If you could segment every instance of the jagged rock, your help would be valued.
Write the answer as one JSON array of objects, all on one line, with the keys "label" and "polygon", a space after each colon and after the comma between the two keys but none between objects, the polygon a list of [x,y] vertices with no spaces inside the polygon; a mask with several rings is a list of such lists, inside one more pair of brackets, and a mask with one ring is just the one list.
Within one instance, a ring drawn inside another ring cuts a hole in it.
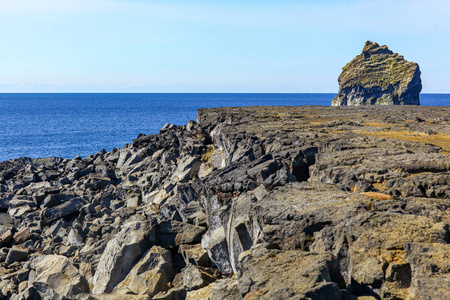
[{"label": "jagged rock", "polygon": [[28,250],[20,246],[16,246],[15,244],[9,251],[5,261],[6,265],[10,265],[15,262],[25,261],[28,256]]},{"label": "jagged rock", "polygon": [[5,244],[9,244],[13,239],[13,234],[11,230],[9,229],[8,229],[2,234],[1,239],[1,241]]},{"label": "jagged rock", "polygon": [[339,78],[339,93],[332,101],[332,106],[337,106],[346,105],[350,106],[369,105],[420,105],[419,94],[422,88],[420,76],[420,70],[418,64],[406,61],[401,55],[394,53],[385,46],[380,46],[376,43],[367,41],[363,49],[362,53],[345,66]]},{"label": "jagged rock", "polygon": [[230,300],[232,299],[224,298],[211,298],[211,290],[213,285],[211,284],[209,285],[204,287],[197,290],[187,292],[186,295],[186,299],[184,300],[201,300],[220,299],[226,299]]},{"label": "jagged rock", "polygon": [[160,293],[158,294],[153,297],[152,296],[152,300],[185,300],[186,298],[186,291],[184,288],[180,287],[176,287],[166,291],[168,292]]},{"label": "jagged rock", "polygon": [[202,235],[206,232],[206,228],[181,222],[175,221],[169,221],[160,223],[157,235],[158,243],[165,247],[176,246],[184,244],[188,244],[197,243],[201,242]]},{"label": "jagged rock", "polygon": [[67,257],[56,255],[46,255],[36,259],[35,265],[36,277],[30,281],[38,291],[42,290],[41,286],[46,286],[52,290],[52,293],[56,293],[62,297],[73,297],[78,294],[89,292],[89,285],[85,278],[79,274],[78,269],[72,264],[69,261]]},{"label": "jagged rock", "polygon": [[16,243],[19,244],[23,243],[31,238],[31,232],[29,227],[25,227],[27,228],[24,228],[15,233],[13,237]]},{"label": "jagged rock", "polygon": [[129,222],[123,226],[122,230],[108,243],[101,257],[92,281],[93,286],[92,293],[97,294],[108,293],[112,291],[117,284],[124,280],[134,265],[151,244],[155,242],[155,236],[154,229],[151,222]]},{"label": "jagged rock", "polygon": [[238,284],[239,284],[238,280],[232,279],[233,278],[228,278],[226,279],[218,280],[212,284],[210,299],[218,299],[237,300],[241,300],[244,298],[238,289]]},{"label": "jagged rock", "polygon": [[216,280],[218,274],[213,272],[209,269],[189,264],[182,270],[184,286],[188,292],[190,291],[198,289],[208,285]]},{"label": "jagged rock", "polygon": [[87,203],[86,199],[81,197],[77,197],[70,200],[60,205],[45,209],[41,211],[41,216],[43,220],[47,223],[50,223],[56,220],[73,213],[77,212],[81,207]]},{"label": "jagged rock", "polygon": [[168,283],[172,281],[174,275],[173,274],[171,256],[170,251],[158,246],[153,246],[133,268],[124,280],[117,285],[114,290],[116,292],[122,289],[127,289],[133,293],[138,294],[144,294],[152,296],[168,290]]},{"label": "jagged rock", "polygon": [[250,256],[243,264],[242,271],[242,275],[239,279],[238,289],[241,294],[247,299],[254,297],[261,299],[286,299],[295,296],[298,298],[304,297],[306,299],[341,299],[342,295],[338,285],[334,282],[340,274],[335,272],[334,263],[332,256],[310,252],[296,251],[284,251],[271,250],[264,253],[254,251]]},{"label": "jagged rock", "polygon": [[180,162],[173,174],[171,180],[175,182],[179,182],[181,183],[189,181],[189,180],[197,175],[199,171],[201,163],[198,158],[194,157],[187,157],[186,159]]},{"label": "jagged rock", "polygon": [[447,244],[441,244],[433,243],[429,244],[421,243],[407,243],[405,246],[405,260],[407,264],[396,276],[401,277],[400,283],[404,283],[408,288],[411,283],[411,296],[420,299],[433,299],[446,298],[448,295],[448,285],[450,282],[450,263],[448,259],[450,252],[450,246]]},{"label": "jagged rock", "polygon": [[207,251],[199,244],[195,245],[180,245],[179,250],[182,255],[184,259],[186,264],[192,264],[204,267],[209,267],[210,263],[210,262]]}]

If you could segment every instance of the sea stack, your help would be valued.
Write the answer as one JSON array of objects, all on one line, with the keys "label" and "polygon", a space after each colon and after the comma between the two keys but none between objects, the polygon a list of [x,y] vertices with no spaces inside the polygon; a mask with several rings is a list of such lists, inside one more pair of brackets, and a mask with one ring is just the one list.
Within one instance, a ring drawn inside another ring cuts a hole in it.
[{"label": "sea stack", "polygon": [[393,52],[385,45],[381,46],[375,42],[367,41],[361,54],[357,56],[343,68],[338,80],[339,84],[339,93],[332,101],[331,106],[391,105],[420,105],[419,95],[422,88],[419,65],[416,63],[405,60],[403,56]]}]

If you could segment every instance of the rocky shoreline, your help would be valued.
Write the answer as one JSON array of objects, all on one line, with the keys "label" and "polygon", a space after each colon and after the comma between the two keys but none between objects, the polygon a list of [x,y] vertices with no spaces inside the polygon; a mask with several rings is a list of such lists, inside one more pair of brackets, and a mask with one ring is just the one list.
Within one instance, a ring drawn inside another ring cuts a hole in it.
[{"label": "rocky shoreline", "polygon": [[72,159],[50,158],[37,159],[21,158],[0,163],[0,293],[4,299],[362,299],[450,299],[450,107],[383,106],[363,107],[258,107],[199,109],[197,120],[183,126],[165,125],[160,134],[141,135],[123,148]]}]

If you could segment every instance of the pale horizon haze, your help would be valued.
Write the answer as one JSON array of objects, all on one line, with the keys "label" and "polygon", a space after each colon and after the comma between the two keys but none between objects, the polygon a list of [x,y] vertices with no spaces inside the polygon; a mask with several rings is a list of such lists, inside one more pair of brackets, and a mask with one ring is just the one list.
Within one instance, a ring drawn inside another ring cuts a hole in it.
[{"label": "pale horizon haze", "polygon": [[419,64],[422,74],[423,93],[450,93],[450,2],[441,0],[418,1],[357,0],[337,1],[328,0],[308,1],[234,1],[220,1],[68,0],[34,0],[12,1],[0,0],[0,92],[211,92],[312,93],[338,93],[337,79],[343,66],[361,52],[365,42],[370,40],[386,46],[408,59]]}]

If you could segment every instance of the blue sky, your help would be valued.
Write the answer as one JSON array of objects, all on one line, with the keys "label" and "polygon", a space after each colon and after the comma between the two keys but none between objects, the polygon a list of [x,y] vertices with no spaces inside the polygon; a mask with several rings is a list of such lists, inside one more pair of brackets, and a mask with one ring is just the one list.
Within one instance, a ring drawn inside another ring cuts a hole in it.
[{"label": "blue sky", "polygon": [[338,92],[337,78],[343,66],[361,51],[366,39],[387,45],[410,61],[418,62],[422,70],[423,92],[450,92],[450,2],[446,0],[375,1],[357,0],[276,1],[262,0],[195,1],[41,0],[0,0],[0,92]]}]

